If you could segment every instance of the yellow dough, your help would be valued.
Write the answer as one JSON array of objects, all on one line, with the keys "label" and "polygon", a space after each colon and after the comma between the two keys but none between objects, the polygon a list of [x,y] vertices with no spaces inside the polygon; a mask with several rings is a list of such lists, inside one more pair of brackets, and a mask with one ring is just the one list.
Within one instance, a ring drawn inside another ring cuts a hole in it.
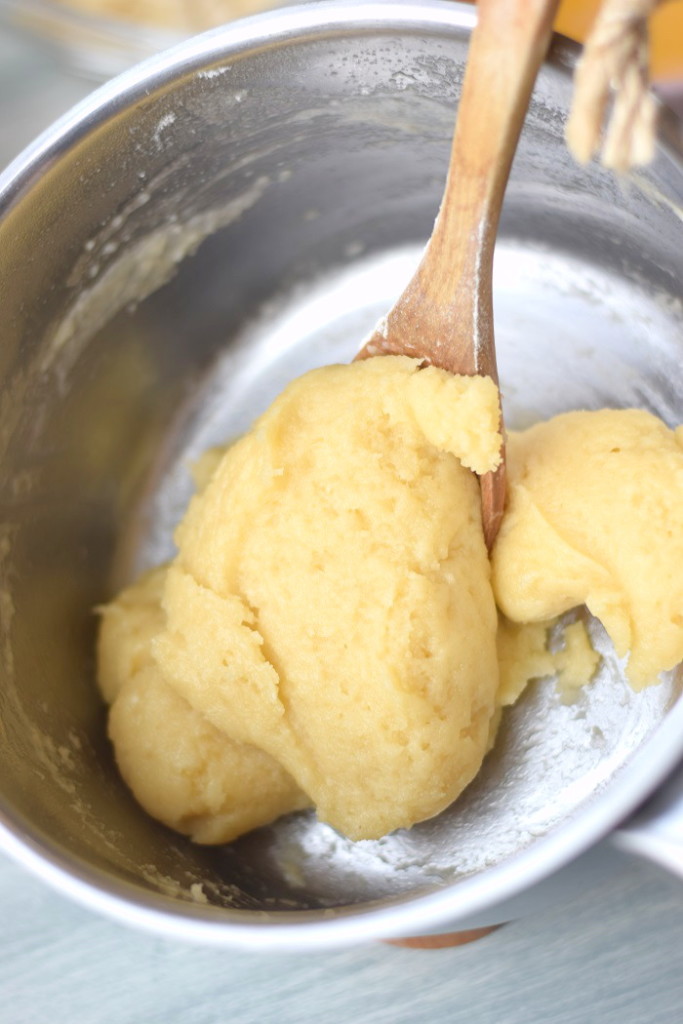
[{"label": "yellow dough", "polygon": [[[156,667],[155,681],[137,679],[150,695],[160,681],[220,735],[263,752],[282,766],[314,804],[320,817],[353,838],[374,838],[434,815],[450,804],[476,774],[486,751],[498,684],[495,647],[496,617],[482,528],[478,481],[463,463],[481,472],[495,467],[500,457],[498,393],[490,379],[456,377],[406,358],[386,357],[313,371],[291,384],[246,436],[225,452],[205,489],[193,499],[177,534],[178,555],[166,572],[150,656]],[[135,750],[145,753],[140,719],[133,723],[120,694],[113,706],[111,731],[121,768],[130,785],[137,773]],[[102,687],[110,698],[115,692],[104,656],[115,646],[104,630],[100,642]],[[109,607],[110,631],[129,613],[131,594]],[[132,623],[132,652],[115,655],[119,662],[135,662],[142,626]],[[149,582],[140,594],[140,615],[149,618]]]},{"label": "yellow dough", "polygon": [[600,657],[593,648],[584,622],[580,620],[565,624],[556,640],[561,645],[551,651],[549,645],[550,631],[558,625],[554,620],[536,623],[513,623],[500,615],[497,636],[497,648],[500,676],[497,702],[502,709],[515,703],[531,681],[551,676],[556,676],[556,689],[564,703],[571,703],[577,699],[580,690],[590,682],[598,669]]},{"label": "yellow dough", "polygon": [[508,447],[509,503],[490,566],[483,538],[478,478],[500,459],[498,392],[490,379],[456,377],[404,357],[385,357],[312,371],[291,384],[244,437],[227,450],[211,449],[194,469],[198,492],[177,531],[178,554],[171,564],[149,573],[102,610],[97,678],[110,710],[109,728],[121,774],[148,813],[199,842],[222,843],[293,810],[313,805],[320,817],[353,839],[369,839],[427,819],[448,806],[475,776],[495,737],[502,709],[516,701],[531,679],[556,675],[560,700],[573,701],[600,662],[579,619],[557,636],[556,617],[583,602],[604,623],[637,688],[683,659],[683,427],[673,433],[652,415],[634,410],[569,413],[510,437]]},{"label": "yellow dough", "polygon": [[626,672],[635,689],[654,682],[660,671],[672,668],[683,659],[683,427],[671,432],[658,418],[641,410],[605,410],[589,412],[570,412],[510,437],[508,447],[509,504],[493,554],[493,581],[497,603],[506,616],[519,622],[545,621],[583,603],[605,626],[619,656],[629,655]]},{"label": "yellow dough", "polygon": [[123,590],[113,602],[99,609],[101,617],[97,655],[97,675],[100,692],[108,704],[113,703],[125,682],[133,678],[152,661],[151,640],[164,625],[165,619],[161,606],[161,602],[165,580],[165,567],[145,574],[132,586]]},{"label": "yellow dough", "polygon": [[141,806],[159,821],[201,843],[225,843],[288,812],[307,806],[310,802],[280,765],[257,748],[234,742],[210,724],[168,685],[151,654],[152,640],[166,622],[160,605],[166,571],[163,567],[144,576],[103,609],[98,648],[98,677],[102,694],[112,706],[109,718],[109,734],[114,745],[119,770]]},{"label": "yellow dough", "polygon": [[600,657],[591,645],[589,637],[583,621],[577,621],[564,628],[564,647],[553,654],[554,670],[557,675],[557,689],[564,704],[571,704],[577,700],[581,689],[591,680],[599,665]]},{"label": "yellow dough", "polygon": [[499,664],[499,689],[496,702],[502,707],[511,706],[518,700],[530,680],[553,675],[555,671],[554,657],[547,647],[549,624],[544,622],[527,626],[513,623],[501,616],[499,620],[497,638],[497,653]]},{"label": "yellow dough", "polygon": [[245,437],[228,450],[203,493],[194,498],[177,533],[178,556],[169,570],[163,600],[168,623],[154,644],[154,655],[173,688],[224,733],[267,752],[284,766],[315,804],[319,817],[352,838],[371,838],[430,817],[450,804],[477,772],[485,750],[497,686],[495,647],[496,616],[481,525],[478,482],[459,460],[484,471],[499,462],[498,395],[490,379],[456,377],[406,358],[385,358],[313,371],[291,384]]}]

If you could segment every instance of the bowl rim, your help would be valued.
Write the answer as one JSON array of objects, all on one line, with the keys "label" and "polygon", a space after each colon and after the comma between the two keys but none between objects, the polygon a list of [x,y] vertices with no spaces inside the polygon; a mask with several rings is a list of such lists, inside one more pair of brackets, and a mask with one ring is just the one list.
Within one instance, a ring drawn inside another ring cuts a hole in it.
[{"label": "bowl rim", "polygon": [[[0,799],[0,848],[53,887],[87,907],[119,921],[155,933],[215,946],[294,951],[346,946],[386,938],[450,930],[506,901],[545,879],[596,844],[630,814],[667,777],[683,756],[683,701],[678,701],[658,728],[605,789],[567,821],[500,864],[434,892],[399,897],[392,903],[363,904],[331,910],[260,912],[224,909],[178,899],[170,910],[167,896],[144,890],[80,859],[49,839]],[[472,6],[449,0],[321,0],[315,3],[275,8],[189,38],[143,62],[96,89],[39,136],[0,175],[0,221],[23,199],[50,166],[61,159],[78,141],[139,100],[172,84],[174,80],[268,48],[279,48],[310,39],[381,32],[403,34],[432,32],[441,35],[471,30],[477,17]],[[580,47],[561,36],[554,45],[548,61],[563,74],[570,74]],[[683,168],[683,149],[665,116],[662,144]]]}]

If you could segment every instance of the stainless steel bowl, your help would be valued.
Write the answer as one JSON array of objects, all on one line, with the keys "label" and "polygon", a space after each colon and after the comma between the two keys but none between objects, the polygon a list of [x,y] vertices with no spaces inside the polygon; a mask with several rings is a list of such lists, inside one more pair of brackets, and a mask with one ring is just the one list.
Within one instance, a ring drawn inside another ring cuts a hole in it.
[{"label": "stainless steel bowl", "polygon": [[[406,280],[431,229],[443,185],[453,121],[474,11],[452,2],[348,2],[288,8],[197,37],[106,85],[31,146],[0,180],[0,290],[3,314],[0,354],[0,655],[1,659],[0,839],[6,851],[73,896],[125,921],[200,941],[258,947],[310,948],[498,922],[616,862],[613,847],[598,843],[654,791],[683,755],[683,714],[676,672],[656,688],[634,696],[597,624],[590,625],[605,662],[596,683],[572,706],[557,701],[552,683],[536,687],[508,716],[495,751],[463,798],[440,818],[376,842],[351,843],[303,813],[221,849],[195,847],[152,821],[138,808],[117,776],[93,679],[94,607],[139,569],[169,555],[172,529],[191,491],[185,462],[205,447],[242,431],[292,376],[313,365],[348,359]],[[642,405],[675,424],[683,421],[681,280],[683,276],[683,149],[676,119],[664,114],[655,165],[622,183],[597,167],[578,168],[565,151],[563,136],[576,48],[558,38],[542,71],[511,178],[496,255],[495,294],[500,370],[507,420],[512,427],[572,407]],[[653,826],[620,830],[618,843],[653,847]]]}]

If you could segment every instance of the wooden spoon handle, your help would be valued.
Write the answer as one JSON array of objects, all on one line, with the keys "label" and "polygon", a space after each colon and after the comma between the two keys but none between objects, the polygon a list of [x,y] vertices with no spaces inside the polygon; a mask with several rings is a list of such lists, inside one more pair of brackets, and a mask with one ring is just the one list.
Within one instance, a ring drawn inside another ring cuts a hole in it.
[{"label": "wooden spoon handle", "polygon": [[413,354],[454,373],[491,375],[497,382],[491,290],[493,251],[506,182],[536,76],[551,38],[553,17],[560,0],[478,0],[478,22],[472,35],[443,200],[433,233],[417,272],[399,300],[366,344],[359,357],[380,354]]}]

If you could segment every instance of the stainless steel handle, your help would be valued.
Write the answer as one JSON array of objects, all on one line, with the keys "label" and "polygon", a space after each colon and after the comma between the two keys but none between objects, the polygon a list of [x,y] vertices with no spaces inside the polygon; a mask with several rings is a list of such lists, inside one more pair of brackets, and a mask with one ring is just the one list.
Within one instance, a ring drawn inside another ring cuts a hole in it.
[{"label": "stainless steel handle", "polygon": [[626,822],[611,834],[611,842],[621,851],[638,855],[663,867],[683,878],[683,762],[649,800]]}]

